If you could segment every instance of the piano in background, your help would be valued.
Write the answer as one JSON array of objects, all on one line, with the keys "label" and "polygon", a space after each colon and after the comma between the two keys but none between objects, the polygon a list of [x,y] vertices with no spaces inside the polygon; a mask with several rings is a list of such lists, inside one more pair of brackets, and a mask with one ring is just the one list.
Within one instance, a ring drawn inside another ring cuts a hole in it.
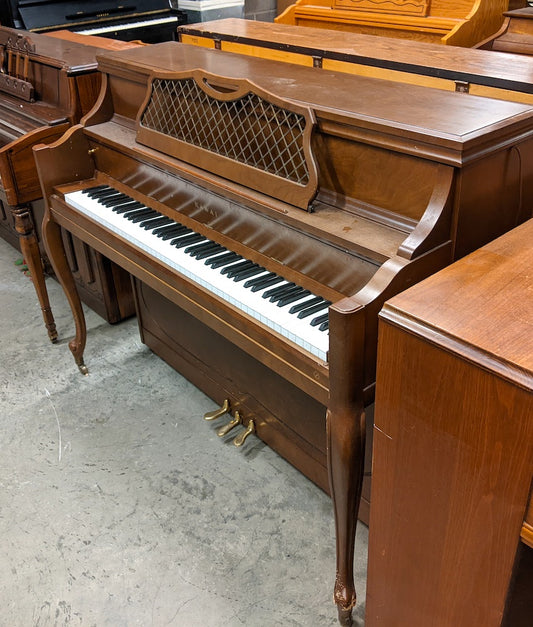
[{"label": "piano in background", "polygon": [[508,9],[510,0],[420,0],[298,0],[274,20],[281,23],[378,35],[388,37],[406,38],[443,44],[468,47],[472,46],[498,30],[503,20],[503,12]]},{"label": "piano in background", "polygon": [[321,29],[230,18],[216,21],[180,26],[178,30],[178,38],[183,43],[291,63],[412,84],[434,87],[441,89],[533,104],[533,60],[523,56],[507,55],[425,42],[384,38],[362,34],[331,30],[326,33]]},{"label": "piano in background", "polygon": [[524,55],[533,55],[533,7],[529,6],[528,7],[515,10],[509,11],[504,14],[504,22],[499,31],[483,41],[479,43],[476,47],[482,49]]},{"label": "piano in background", "polygon": [[[34,143],[53,142],[92,108],[99,93],[101,81],[97,68],[95,54],[102,49],[0,26],[0,236],[21,251],[24,255],[41,308],[50,339],[56,341],[57,333],[46,288],[44,272],[50,268],[41,239],[41,229],[44,207],[32,151]],[[109,322],[116,322],[134,314],[134,304],[128,274],[65,232],[68,258],[83,300]],[[104,45],[108,40],[102,39],[100,44]]]},{"label": "piano in background", "polygon": [[139,40],[145,43],[151,43],[174,40],[177,26],[187,21],[185,12],[170,7],[169,0],[135,0],[125,3],[114,0],[4,0],[0,5],[0,24],[39,33],[65,29],[84,34],[99,36],[126,41]]},{"label": "piano in background", "polygon": [[334,593],[341,620],[347,625],[354,602],[353,569],[354,534],[363,474],[365,414],[374,397],[378,313],[385,300],[530,217],[533,204],[533,107],[280,63],[170,42],[99,56],[104,85],[98,107],[52,146],[38,146],[34,152],[47,207],[43,230],[54,267],[68,295],[76,325],[76,336],[69,344],[76,362],[84,373],[85,323],[70,271],[64,262],[61,226],[135,275],[145,342],[222,406],[207,418],[234,417],[220,432],[238,431],[236,445],[254,432],[326,491],[329,479],[336,518],[338,570]]}]

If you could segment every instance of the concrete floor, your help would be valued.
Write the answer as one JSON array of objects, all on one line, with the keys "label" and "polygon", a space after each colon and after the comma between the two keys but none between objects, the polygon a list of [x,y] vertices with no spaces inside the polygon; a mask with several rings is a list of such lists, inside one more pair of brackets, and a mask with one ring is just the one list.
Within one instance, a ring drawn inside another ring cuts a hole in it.
[{"label": "concrete floor", "polygon": [[[214,403],[141,344],[135,319],[112,327],[93,312],[87,311],[88,341],[85,358],[91,374],[80,376],[66,345],[74,327],[62,290],[53,279],[46,280],[61,341],[56,346],[49,343],[31,281],[14,265],[19,252],[0,239],[0,410],[1,432],[0,481],[0,627],[92,626],[273,627],[336,625],[336,609],[331,600],[334,577],[334,527],[330,498],[253,435],[241,450],[215,436],[218,424],[204,422],[202,416]],[[367,528],[359,524],[356,554],[356,581],[360,601],[354,613],[357,625],[363,625],[367,543]]]}]

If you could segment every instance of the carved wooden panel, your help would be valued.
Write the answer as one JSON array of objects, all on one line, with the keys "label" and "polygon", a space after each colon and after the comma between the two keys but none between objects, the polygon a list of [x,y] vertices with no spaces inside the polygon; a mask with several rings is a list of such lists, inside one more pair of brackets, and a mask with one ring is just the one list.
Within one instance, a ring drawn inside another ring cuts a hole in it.
[{"label": "carved wooden panel", "polygon": [[310,141],[315,121],[312,110],[278,98],[263,91],[248,81],[231,80],[197,71],[190,74],[153,75],[150,81],[147,98],[138,116],[137,141],[270,196],[274,195],[296,206],[307,210],[317,191],[317,172]]},{"label": "carved wooden panel", "polygon": [[333,8],[342,9],[350,9],[362,11],[415,16],[424,17],[428,14],[430,0],[333,0]]}]

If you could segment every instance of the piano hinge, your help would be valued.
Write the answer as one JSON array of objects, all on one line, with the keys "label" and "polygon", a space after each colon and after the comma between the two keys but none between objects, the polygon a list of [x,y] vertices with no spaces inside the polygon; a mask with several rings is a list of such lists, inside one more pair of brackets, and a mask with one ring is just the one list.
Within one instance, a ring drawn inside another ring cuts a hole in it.
[{"label": "piano hinge", "polygon": [[470,85],[471,84],[465,81],[457,81],[456,79],[455,84],[455,91],[461,93],[469,93]]}]

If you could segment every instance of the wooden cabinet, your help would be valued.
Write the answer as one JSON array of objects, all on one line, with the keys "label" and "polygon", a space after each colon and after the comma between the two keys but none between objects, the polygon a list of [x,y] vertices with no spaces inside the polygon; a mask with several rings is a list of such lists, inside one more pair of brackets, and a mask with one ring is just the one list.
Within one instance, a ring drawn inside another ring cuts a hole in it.
[{"label": "wooden cabinet", "polygon": [[376,391],[366,627],[481,627],[531,625],[533,588],[531,535],[532,508],[529,504],[533,466],[533,219],[386,303],[380,315],[379,348]]}]

